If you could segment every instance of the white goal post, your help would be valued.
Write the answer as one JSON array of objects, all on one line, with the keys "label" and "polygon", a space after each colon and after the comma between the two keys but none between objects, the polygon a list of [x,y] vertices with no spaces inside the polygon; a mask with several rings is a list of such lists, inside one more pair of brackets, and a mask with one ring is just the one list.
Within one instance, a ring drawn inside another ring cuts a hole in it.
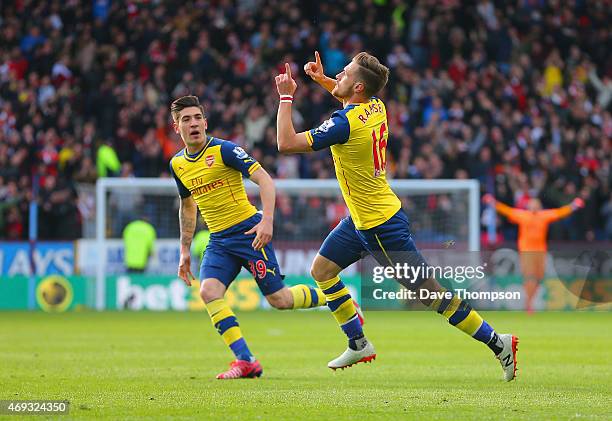
[{"label": "white goal post", "polygon": [[[424,232],[435,232],[430,239],[425,238],[425,242],[438,243],[445,238],[450,238],[464,244],[466,249],[472,251],[480,251],[480,239],[479,216],[480,212],[479,183],[475,180],[390,180],[390,184],[394,192],[400,197],[407,212],[418,242],[420,228]],[[157,205],[155,212],[162,213],[169,218],[179,218],[174,209],[169,208],[168,201],[176,201],[178,197],[175,181],[170,178],[100,178],[96,185],[96,247],[97,251],[96,282],[96,308],[101,310],[105,307],[107,244],[111,238],[120,238],[116,231],[122,228],[125,218],[119,209],[128,201],[134,200],[133,208],[122,208],[134,213],[133,217],[139,217],[138,212],[143,209],[147,201],[157,197],[164,198],[165,202]],[[333,179],[275,179],[277,194],[295,198],[319,198],[335,202],[336,210],[341,202],[341,193],[337,181]],[[247,192],[254,202],[258,202],[257,186],[249,180],[246,184]],[[313,232],[319,242],[324,239],[328,232]],[[283,241],[283,237],[277,236],[276,225],[280,219],[275,217],[275,240]],[[173,238],[178,243],[178,232],[166,237]],[[295,236],[291,237],[287,233],[285,239],[296,241]],[[311,221],[299,221],[308,227]],[[295,206],[304,207],[306,202],[301,202]],[[436,206],[444,209],[439,212]],[[325,214],[320,217],[325,220]]]}]

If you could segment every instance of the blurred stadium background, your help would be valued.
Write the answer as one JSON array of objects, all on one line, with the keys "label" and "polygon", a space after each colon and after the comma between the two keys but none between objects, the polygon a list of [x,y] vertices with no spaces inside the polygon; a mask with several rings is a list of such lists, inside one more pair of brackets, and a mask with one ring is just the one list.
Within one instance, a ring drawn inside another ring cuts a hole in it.
[{"label": "blurred stadium background", "polygon": [[[132,219],[146,218],[153,223],[159,239],[144,282],[169,288],[178,262],[177,198],[170,189],[156,194],[154,188],[108,190],[104,198],[103,243],[96,242],[96,181],[106,176],[127,183],[142,176],[168,180],[168,161],[183,145],[173,132],[168,107],[173,98],[189,93],[198,95],[205,105],[211,134],[244,145],[277,180],[293,180],[300,189],[333,178],[333,164],[327,151],[301,156],[282,156],[277,153],[275,135],[276,94],[271,80],[285,61],[292,63],[298,82],[294,120],[299,131],[318,125],[338,105],[300,71],[316,49],[321,52],[327,75],[334,75],[357,52],[368,49],[391,68],[390,82],[382,95],[387,105],[390,129],[388,175],[394,180],[410,180],[427,186],[434,179],[477,180],[479,194],[492,193],[502,202],[521,208],[530,198],[539,197],[546,208],[562,206],[578,196],[586,201],[585,209],[550,227],[551,248],[604,248],[612,238],[611,150],[612,126],[612,59],[610,55],[610,7],[606,1],[398,1],[388,0],[328,2],[271,1],[34,1],[20,0],[0,5],[0,275],[3,280],[1,308],[38,308],[37,287],[48,275],[60,275],[73,290],[70,305],[43,304],[50,309],[93,307],[96,293],[93,278],[99,265],[111,285],[124,273],[121,231]],[[418,245],[434,249],[453,241],[459,247],[475,235],[480,249],[515,248],[516,227],[460,192],[418,192],[403,197],[404,207],[412,219]],[[310,259],[324,236],[347,212],[339,194],[318,195],[309,189],[279,193],[275,222],[277,248],[286,273],[307,277]],[[479,226],[470,225],[469,206],[477,206]]]},{"label": "blurred stadium background", "polygon": [[[486,192],[505,203],[523,209],[530,198],[540,198],[545,208],[559,207],[580,196],[586,207],[549,228],[550,249],[597,251],[604,284],[599,283],[596,309],[609,310],[612,227],[611,157],[612,139],[612,10],[608,0],[411,0],[306,0],[0,1],[0,311],[0,399],[54,398],[72,400],[75,418],[190,417],[206,408],[229,419],[279,416],[279,401],[288,417],[298,419],[357,413],[366,418],[377,416],[438,419],[610,417],[610,312],[539,313],[532,317],[520,312],[487,312],[487,318],[503,332],[514,328],[521,337],[523,383],[512,392],[489,380],[499,376],[497,363],[484,360],[484,351],[447,329],[442,320],[422,313],[367,312],[369,329],[381,355],[380,364],[331,378],[322,365],[344,343],[333,322],[324,312],[245,312],[268,307],[245,271],[233,285],[226,300],[237,310],[245,332],[271,376],[255,383],[213,385],[209,380],[229,357],[204,313],[89,312],[85,310],[205,310],[196,288],[188,289],[178,278],[178,202],[167,162],[183,145],[171,128],[169,105],[174,97],[195,93],[205,105],[211,135],[241,144],[279,181],[274,240],[288,283],[308,282],[311,260],[325,235],[347,212],[336,186],[330,152],[281,157],[276,150],[275,118],[278,98],[272,79],[288,61],[299,84],[293,111],[298,131],[317,126],[339,105],[304,75],[301,67],[320,50],[327,75],[334,76],[357,51],[370,51],[391,69],[389,84],[381,95],[387,106],[390,130],[387,170],[413,223],[417,245],[424,248],[502,252],[516,271],[516,227],[479,202]],[[151,221],[158,235],[154,253],[144,274],[126,273],[121,235],[127,222],[143,218]],[[535,301],[538,310],[576,310],[578,298],[551,274]],[[521,290],[520,276],[506,276],[491,288]],[[344,281],[359,295],[359,266],[347,270]]]}]

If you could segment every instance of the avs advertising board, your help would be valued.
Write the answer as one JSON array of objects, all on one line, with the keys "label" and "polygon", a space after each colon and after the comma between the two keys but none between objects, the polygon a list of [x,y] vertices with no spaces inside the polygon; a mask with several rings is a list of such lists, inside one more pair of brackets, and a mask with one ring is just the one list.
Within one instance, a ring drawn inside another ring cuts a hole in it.
[{"label": "avs advertising board", "polygon": [[32,252],[29,242],[0,242],[0,276],[16,276],[23,275],[28,276],[32,274],[32,262],[34,266],[34,275],[39,276],[53,274],[72,275],[74,272],[74,246],[73,242],[37,242]]},{"label": "avs advertising board", "polygon": [[88,291],[86,286],[88,281],[84,278],[74,276],[74,242],[37,242],[33,248],[26,242],[0,242],[0,309],[14,310],[37,309],[53,312],[71,310],[87,304]]}]

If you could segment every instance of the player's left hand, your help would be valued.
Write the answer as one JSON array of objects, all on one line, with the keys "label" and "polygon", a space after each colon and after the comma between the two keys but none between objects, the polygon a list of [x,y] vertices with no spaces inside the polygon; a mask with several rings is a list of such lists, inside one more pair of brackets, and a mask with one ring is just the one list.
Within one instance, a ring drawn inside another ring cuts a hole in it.
[{"label": "player's left hand", "polygon": [[325,79],[325,76],[322,63],[318,51],[315,51],[315,62],[309,62],[305,64],[304,69],[305,73],[312,78],[312,80],[316,82],[320,82]]},{"label": "player's left hand", "polygon": [[585,205],[585,203],[583,199],[579,197],[577,197],[572,201],[571,205],[574,211],[575,210],[580,209],[584,207]]},{"label": "player's left hand", "polygon": [[285,63],[285,73],[279,75],[275,77],[276,84],[279,95],[288,95],[293,96],[293,95],[297,88],[297,84],[293,78],[292,78],[290,66],[288,63]]},{"label": "player's left hand", "polygon": [[249,235],[255,233],[256,235],[252,243],[253,249],[258,250],[263,248],[271,241],[273,234],[273,222],[267,219],[262,219],[261,221],[248,231],[244,235]]}]

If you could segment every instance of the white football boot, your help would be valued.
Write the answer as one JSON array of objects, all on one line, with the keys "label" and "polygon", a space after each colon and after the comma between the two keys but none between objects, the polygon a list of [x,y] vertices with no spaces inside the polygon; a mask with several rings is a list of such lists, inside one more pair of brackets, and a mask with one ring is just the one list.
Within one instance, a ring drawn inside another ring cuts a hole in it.
[{"label": "white football boot", "polygon": [[343,369],[362,362],[371,362],[376,359],[376,352],[372,343],[368,341],[368,342],[364,348],[358,351],[352,350],[351,348],[347,348],[340,356],[333,360],[328,363],[328,368],[335,370],[340,368]]},{"label": "white football boot", "polygon": [[501,334],[499,337],[503,344],[503,350],[495,357],[500,361],[504,374],[504,379],[507,383],[516,377],[517,363],[516,355],[518,348],[519,339],[515,336],[511,334]]}]

